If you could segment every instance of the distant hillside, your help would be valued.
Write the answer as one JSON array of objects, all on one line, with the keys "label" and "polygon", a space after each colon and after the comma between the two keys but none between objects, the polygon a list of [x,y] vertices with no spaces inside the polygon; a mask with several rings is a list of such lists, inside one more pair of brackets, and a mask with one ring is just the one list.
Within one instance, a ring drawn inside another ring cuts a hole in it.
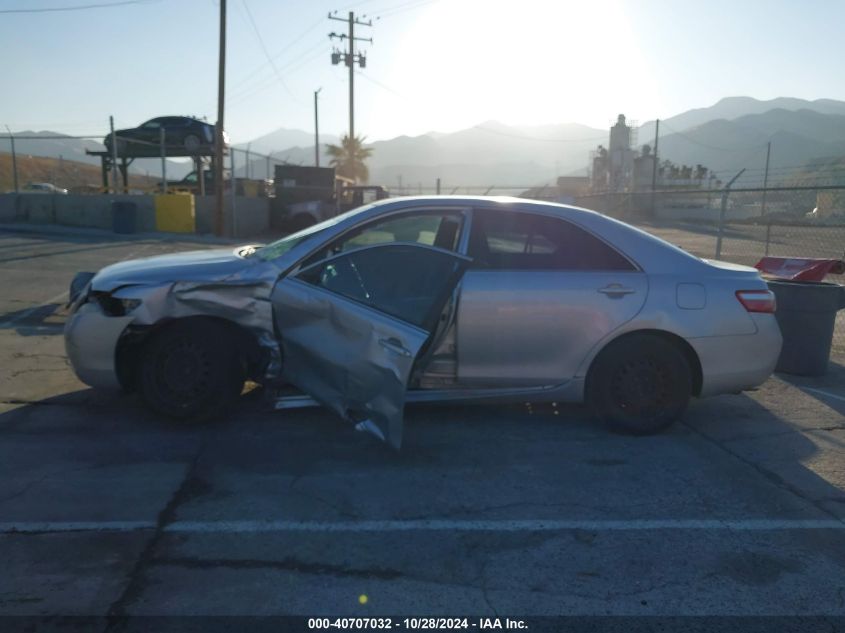
[{"label": "distant hillside", "polygon": [[[606,142],[607,132],[577,124],[516,127],[490,121],[450,134],[427,134],[414,137],[404,136],[372,143],[373,155],[369,162],[371,182],[397,187],[401,178],[403,185],[432,187],[437,178],[441,178],[443,185],[511,185],[526,186],[541,182],[553,182],[556,176],[585,171],[590,151],[601,142]],[[289,148],[274,152],[273,157],[296,164],[313,165],[315,149],[311,146]],[[263,174],[263,169],[257,160],[253,171]],[[328,164],[324,156],[321,164]]]},{"label": "distant hillside", "polygon": [[[249,147],[250,151],[265,155],[272,154],[281,150],[287,150],[293,148],[310,148],[311,157],[313,161],[314,133],[296,129],[280,128],[271,133],[258,137],[247,143],[236,144],[235,147],[245,150]],[[328,143],[337,143],[339,140],[337,136],[328,134],[320,134],[320,141],[321,145]]]},{"label": "distant hillside", "polygon": [[[102,187],[101,171],[99,167],[75,161],[26,155],[17,155],[17,166],[19,187],[23,188],[28,182],[45,182],[71,190],[82,190]],[[0,152],[0,192],[14,191],[14,183],[11,154]],[[156,186],[160,178],[142,176],[133,174],[130,178],[130,186],[141,188]]]},{"label": "distant hillside", "polygon": [[[767,100],[759,100],[749,97],[738,96],[723,98],[712,106],[693,109],[660,121],[663,135],[671,131],[681,132],[718,119],[733,120],[749,115],[765,113],[774,110],[796,111],[805,110],[823,114],[845,115],[845,102],[829,99],[808,100],[784,97]],[[653,143],[655,121],[649,121],[639,126],[639,143]]]},{"label": "distant hillside", "polygon": [[[510,126],[492,120],[457,132],[404,136],[372,143],[373,155],[369,162],[371,182],[395,187],[433,187],[438,177],[447,191],[456,186],[532,186],[552,183],[557,175],[581,175],[587,172],[591,152],[600,144],[607,146],[609,131],[573,123],[536,126]],[[724,175],[744,167],[749,170],[743,180],[762,179],[766,142],[772,141],[772,169],[797,166],[819,158],[845,156],[845,102],[826,99],[806,100],[783,97],[766,101],[745,97],[729,97],[705,108],[692,109],[661,121],[659,152],[661,158],[688,165],[701,164]],[[282,128],[236,147],[262,154],[272,153],[274,159],[311,166],[314,161],[313,132]],[[100,159],[84,155],[85,148],[102,149],[100,142],[69,138],[52,140],[18,140],[18,154],[70,159],[97,166]],[[131,168],[134,174],[159,173],[158,159],[138,159]],[[176,180],[191,170],[190,163],[169,161],[168,176]],[[654,121],[639,126],[637,144],[653,143]],[[321,134],[321,164],[328,164],[324,143],[337,142],[336,137]],[[266,161],[255,158],[251,174],[262,176],[266,173]],[[237,154],[238,176],[244,176],[243,154]],[[19,136],[36,135],[49,136],[55,133],[23,133]]]},{"label": "distant hillside", "polygon": [[[26,156],[55,158],[99,167],[101,162],[100,157],[86,154],[86,150],[102,151],[106,148],[99,140],[79,139],[49,131],[32,131],[27,130],[16,132],[15,150],[19,157]],[[130,173],[137,174],[153,173],[160,170],[160,158],[136,159],[130,167]],[[191,163],[178,160],[168,160],[168,178],[181,178],[192,170]],[[11,146],[7,138],[1,138],[0,143],[0,152],[10,152]],[[0,137],[4,136],[6,132],[0,132]]]},{"label": "distant hillside", "polygon": [[743,116],[731,121],[722,119],[711,121],[681,133],[661,135],[659,153],[662,159],[669,159],[678,164],[702,164],[727,176],[730,172],[745,168],[749,171],[742,179],[745,184],[762,184],[767,142],[772,142],[770,169],[773,176],[787,168],[797,168],[810,162],[828,157],[845,156],[845,115],[823,114],[807,110],[790,111],[777,109],[765,113]]}]

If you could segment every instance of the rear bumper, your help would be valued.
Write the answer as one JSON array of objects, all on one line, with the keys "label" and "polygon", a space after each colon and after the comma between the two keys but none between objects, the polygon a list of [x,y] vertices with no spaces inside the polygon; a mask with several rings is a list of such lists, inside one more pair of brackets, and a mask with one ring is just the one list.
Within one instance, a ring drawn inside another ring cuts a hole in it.
[{"label": "rear bumper", "polygon": [[115,317],[106,315],[95,303],[85,303],[67,319],[64,331],[66,353],[76,374],[81,381],[93,387],[115,389],[120,387],[115,366],[117,343],[124,330],[133,319],[132,316]]},{"label": "rear bumper", "polygon": [[751,314],[757,329],[756,334],[728,336],[693,338],[688,340],[698,355],[702,370],[702,385],[701,396],[709,396],[724,393],[733,393],[752,388],[766,381],[773,372],[781,350],[782,338],[780,330],[773,314]]}]

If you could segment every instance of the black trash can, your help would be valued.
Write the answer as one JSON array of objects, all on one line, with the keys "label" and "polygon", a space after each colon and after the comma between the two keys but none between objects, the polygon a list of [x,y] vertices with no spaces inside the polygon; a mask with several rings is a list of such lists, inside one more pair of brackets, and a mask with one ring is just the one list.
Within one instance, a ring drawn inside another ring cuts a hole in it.
[{"label": "black trash can", "polygon": [[775,294],[777,302],[776,318],[783,337],[783,346],[775,371],[806,376],[823,376],[827,371],[837,311],[845,306],[845,286],[830,283],[780,280],[768,280],[768,286]]},{"label": "black trash can", "polygon": [[121,201],[112,201],[111,205],[111,209],[113,224],[113,232],[123,234],[130,234],[136,232],[136,222],[137,208],[135,202]]}]

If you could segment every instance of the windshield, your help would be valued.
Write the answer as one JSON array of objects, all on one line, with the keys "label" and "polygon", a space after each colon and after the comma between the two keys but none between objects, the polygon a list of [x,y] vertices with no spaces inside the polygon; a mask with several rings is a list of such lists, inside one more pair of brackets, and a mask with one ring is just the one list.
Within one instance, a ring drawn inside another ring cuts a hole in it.
[{"label": "windshield", "polygon": [[310,237],[319,233],[329,228],[350,217],[370,209],[374,205],[365,205],[306,228],[267,245],[257,250],[254,255],[263,260],[271,260],[280,257],[299,244]]}]

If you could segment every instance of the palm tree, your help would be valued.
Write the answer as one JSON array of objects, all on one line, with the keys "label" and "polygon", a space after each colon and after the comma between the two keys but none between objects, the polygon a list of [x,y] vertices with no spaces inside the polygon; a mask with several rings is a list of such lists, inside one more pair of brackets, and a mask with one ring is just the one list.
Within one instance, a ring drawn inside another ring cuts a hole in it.
[{"label": "palm tree", "polygon": [[350,137],[346,134],[341,140],[341,145],[327,144],[327,153],[331,158],[330,165],[336,168],[338,175],[353,179],[357,182],[368,182],[369,171],[365,161],[371,156],[373,149],[363,147],[365,137]]}]

